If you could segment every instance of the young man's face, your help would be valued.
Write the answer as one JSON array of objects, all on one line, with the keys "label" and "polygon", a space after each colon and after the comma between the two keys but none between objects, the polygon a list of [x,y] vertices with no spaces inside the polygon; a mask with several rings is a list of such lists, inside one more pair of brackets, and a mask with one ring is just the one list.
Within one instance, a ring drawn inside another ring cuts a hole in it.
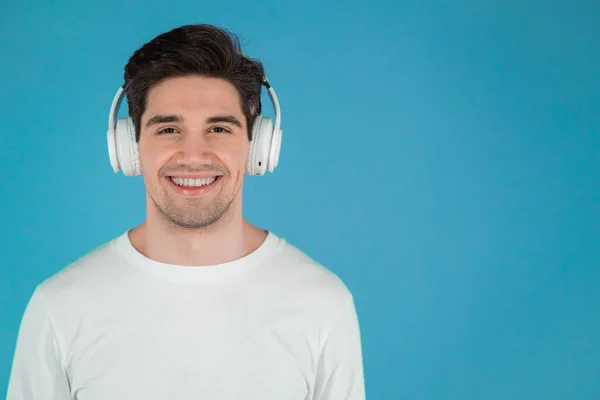
[{"label": "young man's face", "polygon": [[246,123],[238,93],[233,85],[222,79],[193,76],[168,79],[150,89],[147,96],[146,109],[141,118],[139,148],[142,173],[149,199],[148,208],[153,207],[168,220],[179,226],[187,228],[200,228],[208,226],[221,218],[233,204],[241,201],[241,191],[249,148]]}]

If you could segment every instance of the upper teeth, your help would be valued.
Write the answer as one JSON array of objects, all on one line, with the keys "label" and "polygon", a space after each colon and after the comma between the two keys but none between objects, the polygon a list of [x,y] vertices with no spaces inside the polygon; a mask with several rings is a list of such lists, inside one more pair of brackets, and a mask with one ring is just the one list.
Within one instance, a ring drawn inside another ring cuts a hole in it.
[{"label": "upper teeth", "polygon": [[183,178],[175,177],[171,177],[172,181],[179,186],[201,186],[208,185],[215,181],[216,177],[203,178],[197,179]]}]

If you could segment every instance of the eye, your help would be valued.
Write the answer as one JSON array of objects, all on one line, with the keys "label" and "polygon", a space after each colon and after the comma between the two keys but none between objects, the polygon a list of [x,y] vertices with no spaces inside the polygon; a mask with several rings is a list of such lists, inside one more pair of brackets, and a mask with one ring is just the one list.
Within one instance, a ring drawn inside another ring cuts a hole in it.
[{"label": "eye", "polygon": [[173,128],[165,128],[163,129],[158,131],[157,133],[158,135],[169,134],[175,133],[177,131]]},{"label": "eye", "polygon": [[211,131],[217,133],[230,133],[232,132],[228,129],[224,127],[220,126],[216,126],[216,127],[211,128]]}]

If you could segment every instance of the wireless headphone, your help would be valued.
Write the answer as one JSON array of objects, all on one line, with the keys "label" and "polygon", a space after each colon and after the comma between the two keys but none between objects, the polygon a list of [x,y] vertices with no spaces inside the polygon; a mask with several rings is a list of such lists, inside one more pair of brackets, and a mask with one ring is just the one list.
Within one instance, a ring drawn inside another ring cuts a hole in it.
[{"label": "wireless headphone", "polygon": [[[267,88],[275,110],[275,126],[269,118],[259,115],[257,116],[252,128],[252,136],[246,168],[246,173],[250,175],[264,175],[267,169],[272,173],[278,164],[281,145],[280,112],[279,103],[275,92],[265,75],[263,79],[263,85]],[[136,141],[135,128],[131,117],[121,118],[116,119],[119,107],[125,95],[123,87],[117,90],[110,109],[108,130],[107,135],[109,156],[111,164],[115,173],[122,169],[125,176],[135,176],[141,174],[138,146]]]}]

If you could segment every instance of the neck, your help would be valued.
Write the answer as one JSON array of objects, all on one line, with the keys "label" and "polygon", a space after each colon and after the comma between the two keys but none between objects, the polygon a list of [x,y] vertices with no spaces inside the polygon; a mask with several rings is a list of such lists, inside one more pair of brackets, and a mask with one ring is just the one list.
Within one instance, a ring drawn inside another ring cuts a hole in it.
[{"label": "neck", "polygon": [[193,230],[177,226],[160,215],[154,210],[148,208],[147,217],[143,223],[129,231],[129,237],[132,244],[140,253],[153,260],[169,264],[191,266],[204,266],[215,265],[236,260],[250,253],[258,248],[267,236],[267,232],[252,225],[241,217],[241,206],[232,206],[220,220],[205,228]]}]

